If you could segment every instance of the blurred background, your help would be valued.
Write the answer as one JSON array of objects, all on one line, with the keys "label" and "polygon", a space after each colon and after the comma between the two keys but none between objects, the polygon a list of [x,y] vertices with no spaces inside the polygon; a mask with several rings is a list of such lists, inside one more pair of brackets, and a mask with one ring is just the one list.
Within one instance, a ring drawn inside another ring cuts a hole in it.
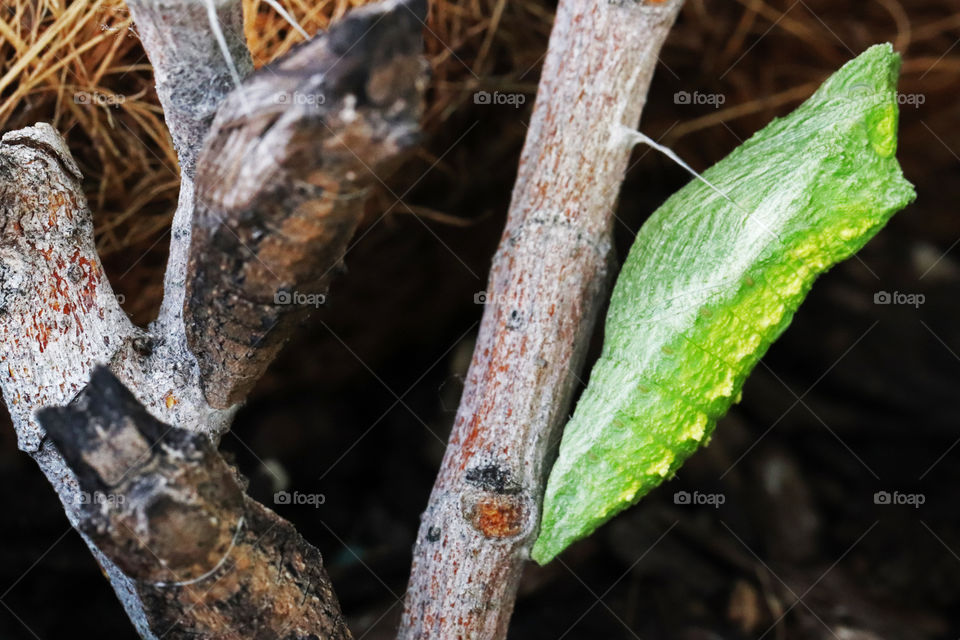
[{"label": "blurred background", "polygon": [[[954,210],[960,196],[960,1],[947,0],[688,0],[661,56],[640,129],[703,171],[776,116],[787,114],[843,63],[873,43],[890,41],[903,56],[899,159],[920,197],[858,255],[823,277],[783,338],[773,348],[747,384],[742,402],[719,426],[711,445],[693,457],[676,478],[546,568],[528,567],[513,620],[512,639],[951,639],[960,636],[960,421],[956,401],[960,394],[960,220]],[[250,494],[271,506],[276,490],[324,494],[323,505],[276,505],[323,554],[356,638],[391,639],[398,623],[414,538],[452,422],[482,308],[476,303],[500,235],[555,7],[543,0],[435,0],[424,35],[433,72],[423,146],[370,202],[368,215],[323,308],[261,381],[222,445],[251,480]],[[0,6],[0,127],[5,131],[48,120],[65,136],[84,173],[105,266],[131,317],[144,324],[156,314],[178,182],[176,161],[152,84],[152,73],[124,5],[117,0],[5,0]],[[111,590],[34,463],[19,451],[4,410],[0,432],[0,638],[136,637]],[[620,257],[647,216],[690,177],[658,153],[638,147],[623,188],[615,234]],[[289,49],[300,37],[264,3],[245,0],[246,32],[258,67]],[[363,1],[281,0],[311,34]],[[510,104],[477,104],[478,91],[510,93]]]}]

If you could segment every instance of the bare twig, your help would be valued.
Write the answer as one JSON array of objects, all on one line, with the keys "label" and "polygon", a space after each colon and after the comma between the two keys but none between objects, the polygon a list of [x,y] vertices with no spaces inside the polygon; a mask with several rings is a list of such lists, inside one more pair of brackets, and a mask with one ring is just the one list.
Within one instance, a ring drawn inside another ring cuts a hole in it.
[{"label": "bare twig", "polygon": [[[135,21],[141,41],[153,67],[157,93],[164,111],[164,118],[172,136],[181,166],[181,173],[192,178],[202,143],[215,113],[225,96],[235,88],[234,71],[242,78],[251,73],[252,63],[243,33],[242,1],[237,0],[128,0],[127,4]],[[218,43],[221,34],[230,54],[228,60]],[[208,1],[213,5],[216,21],[211,21],[208,12]]]},{"label": "bare twig", "polygon": [[658,2],[561,0],[551,38],[503,238],[492,268],[487,291],[488,302],[448,448],[418,534],[412,572],[400,634],[400,639],[505,638],[523,564],[537,533],[543,487],[560,425],[564,421],[605,284],[611,245],[612,212],[633,144],[621,127],[636,127],[662,44],[682,4],[681,0]]},{"label": "bare twig", "polygon": [[[182,315],[191,232],[194,217],[196,164],[203,142],[217,109],[229,92],[235,89],[234,73],[245,78],[253,69],[243,32],[241,0],[127,0],[143,45],[153,66],[158,96],[178,154],[181,177],[179,198],[171,229],[170,249],[164,282],[164,293],[159,316],[150,329],[153,334],[163,338],[156,341],[157,360],[179,362],[183,378],[181,388],[196,390],[200,397],[178,398],[178,403],[207,404],[200,391],[199,369],[187,345]],[[219,44],[225,42],[229,59]],[[215,20],[211,19],[208,9],[212,6]]]}]

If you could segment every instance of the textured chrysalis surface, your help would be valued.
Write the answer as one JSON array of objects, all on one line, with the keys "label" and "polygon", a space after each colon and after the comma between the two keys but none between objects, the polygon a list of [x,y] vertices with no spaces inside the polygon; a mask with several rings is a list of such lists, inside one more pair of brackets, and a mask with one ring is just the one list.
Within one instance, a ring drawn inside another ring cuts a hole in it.
[{"label": "textured chrysalis surface", "polygon": [[666,480],[709,437],[717,421],[739,397],[745,379],[773,341],[785,330],[816,277],[834,264],[854,254],[899,210],[915,198],[913,187],[904,178],[895,157],[898,116],[896,85],[900,60],[889,44],[874,46],[836,72],[811,98],[786,118],[775,120],[703,175],[717,190],[695,180],[671,197],[641,229],[615,285],[606,322],[604,348],[565,432],[546,490],[540,534],[531,555],[543,564]]}]

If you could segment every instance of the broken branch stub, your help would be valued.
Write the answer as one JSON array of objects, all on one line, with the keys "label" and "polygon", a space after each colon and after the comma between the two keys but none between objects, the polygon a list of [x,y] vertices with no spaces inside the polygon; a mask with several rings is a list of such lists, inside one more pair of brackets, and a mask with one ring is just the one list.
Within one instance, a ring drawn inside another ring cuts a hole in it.
[{"label": "broken branch stub", "polygon": [[37,417],[79,481],[82,499],[78,526],[133,582],[153,634],[169,639],[243,640],[255,629],[257,638],[324,638],[346,640],[351,638],[318,552],[297,533],[292,525],[244,494],[243,481],[205,436],[164,424],[153,417],[106,367],[95,369],[89,384],[69,406],[39,410]]},{"label": "broken branch stub", "polygon": [[301,320],[323,302],[326,289],[361,219],[367,188],[394,165],[417,138],[427,66],[421,54],[425,2],[393,1],[356,9],[330,28],[328,33],[301,44],[280,61],[253,74],[220,107],[198,161],[195,207],[183,316],[189,345],[199,362],[206,399],[214,407],[225,408],[243,399]]}]

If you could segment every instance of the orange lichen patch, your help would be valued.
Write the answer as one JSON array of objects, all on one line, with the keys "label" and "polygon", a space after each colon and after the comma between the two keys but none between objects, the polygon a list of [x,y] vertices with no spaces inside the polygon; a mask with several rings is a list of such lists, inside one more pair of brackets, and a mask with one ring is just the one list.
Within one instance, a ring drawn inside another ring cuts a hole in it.
[{"label": "orange lichen patch", "polygon": [[508,538],[518,534],[522,531],[525,520],[525,509],[522,501],[518,496],[493,494],[483,496],[476,500],[466,511],[465,516],[470,522],[472,526],[488,538]]},{"label": "orange lichen patch", "polygon": [[[39,302],[25,329],[26,337],[35,341],[40,352],[44,352],[55,335],[65,335],[70,332],[80,335],[84,329],[83,316],[95,308],[97,291],[101,280],[101,272],[98,266],[77,249],[66,259],[60,254],[55,254],[52,248],[38,251],[52,267],[46,278],[46,282],[37,289],[40,294]],[[69,316],[72,322],[64,320],[63,316]]]}]

